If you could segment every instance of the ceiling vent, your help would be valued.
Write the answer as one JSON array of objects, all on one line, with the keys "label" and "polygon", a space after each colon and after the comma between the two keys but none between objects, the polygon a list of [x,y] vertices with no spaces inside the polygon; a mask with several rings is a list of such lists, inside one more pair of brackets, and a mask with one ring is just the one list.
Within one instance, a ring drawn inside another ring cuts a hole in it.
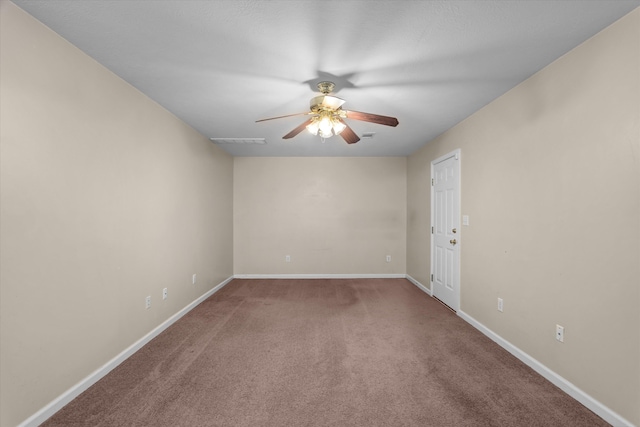
[{"label": "ceiling vent", "polygon": [[210,140],[217,144],[266,144],[266,138],[210,138]]},{"label": "ceiling vent", "polygon": [[375,133],[376,132],[365,132],[361,135],[363,139],[372,139],[374,137]]}]

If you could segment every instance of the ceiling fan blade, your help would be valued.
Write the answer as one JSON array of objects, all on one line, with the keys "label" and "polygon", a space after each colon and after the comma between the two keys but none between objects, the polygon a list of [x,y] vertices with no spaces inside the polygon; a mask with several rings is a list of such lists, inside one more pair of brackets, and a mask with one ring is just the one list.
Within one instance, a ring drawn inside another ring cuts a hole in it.
[{"label": "ceiling fan blade", "polygon": [[308,115],[312,113],[308,112],[305,112],[303,113],[298,113],[281,116],[268,118],[264,119],[256,120],[256,123],[259,122],[267,121],[277,119],[295,116],[304,115]]},{"label": "ceiling fan blade", "polygon": [[341,122],[346,126],[340,134],[339,134],[348,144],[352,144],[358,142],[360,139],[354,131],[341,119],[340,118],[340,122]]},{"label": "ceiling fan blade", "polygon": [[294,137],[304,130],[305,130],[306,126],[310,124],[312,121],[312,119],[309,119],[303,123],[290,132],[284,136],[283,135],[283,139],[289,139]]},{"label": "ceiling fan blade", "polygon": [[393,117],[379,115],[354,111],[346,111],[346,118],[353,119],[363,121],[370,122],[383,125],[395,127],[399,123],[397,119]]}]

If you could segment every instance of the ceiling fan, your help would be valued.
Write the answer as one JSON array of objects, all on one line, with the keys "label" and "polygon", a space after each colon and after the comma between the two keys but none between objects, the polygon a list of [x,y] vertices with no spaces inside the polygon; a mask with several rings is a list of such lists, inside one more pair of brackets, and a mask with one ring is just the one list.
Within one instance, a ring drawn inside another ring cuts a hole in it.
[{"label": "ceiling fan", "polygon": [[317,84],[318,90],[323,94],[310,99],[310,112],[299,113],[258,120],[255,122],[259,122],[300,115],[306,115],[311,116],[308,120],[303,123],[284,136],[283,139],[289,139],[294,137],[305,129],[315,135],[320,135],[323,139],[328,138],[334,135],[339,135],[349,144],[357,143],[360,139],[350,127],[344,121],[345,118],[369,122],[394,127],[398,125],[398,120],[393,117],[379,115],[354,111],[344,110],[340,107],[346,102],[342,99],[331,95],[330,94],[336,86],[333,82],[323,81]]}]

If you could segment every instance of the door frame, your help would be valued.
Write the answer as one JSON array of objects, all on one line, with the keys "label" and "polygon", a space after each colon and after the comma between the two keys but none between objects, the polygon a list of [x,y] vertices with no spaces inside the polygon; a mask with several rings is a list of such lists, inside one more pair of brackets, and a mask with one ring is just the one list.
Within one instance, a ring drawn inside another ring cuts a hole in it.
[{"label": "door frame", "polygon": [[[435,240],[433,231],[435,226],[434,222],[435,214],[434,206],[435,194],[434,190],[435,166],[443,161],[454,158],[458,161],[458,177],[457,200],[459,209],[458,216],[458,222],[461,226],[461,174],[461,148],[432,160],[430,166],[430,177],[431,181],[430,190],[430,225],[431,229],[430,236],[430,277],[429,286],[432,296],[435,297],[434,290],[434,283],[433,279],[434,275]],[[461,282],[460,278],[461,268],[461,253],[460,246],[462,242],[462,227],[458,226],[457,258],[458,257],[456,276],[458,281],[453,285],[457,286],[456,299],[456,307],[451,309],[457,312],[460,310],[461,290]]]}]

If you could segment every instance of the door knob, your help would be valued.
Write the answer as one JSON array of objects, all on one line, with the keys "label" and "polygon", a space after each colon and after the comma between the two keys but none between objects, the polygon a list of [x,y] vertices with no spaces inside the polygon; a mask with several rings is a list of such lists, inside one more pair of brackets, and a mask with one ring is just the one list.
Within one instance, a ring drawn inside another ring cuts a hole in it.
[{"label": "door knob", "polygon": [[452,245],[456,245],[457,242],[456,239],[452,239],[454,240],[450,240],[450,242]]}]

